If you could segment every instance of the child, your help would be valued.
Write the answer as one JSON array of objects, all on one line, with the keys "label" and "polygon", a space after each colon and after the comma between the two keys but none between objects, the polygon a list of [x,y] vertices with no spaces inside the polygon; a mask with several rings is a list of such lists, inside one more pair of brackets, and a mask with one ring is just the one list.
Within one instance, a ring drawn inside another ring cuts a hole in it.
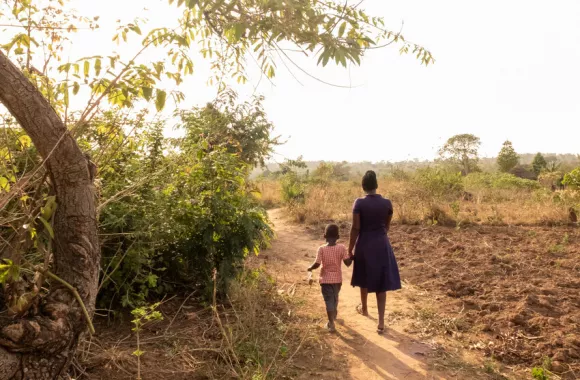
[{"label": "child", "polygon": [[321,285],[322,294],[325,302],[328,318],[327,328],[331,332],[335,332],[335,322],[337,315],[339,293],[342,285],[342,275],[341,262],[344,262],[347,267],[351,265],[352,261],[345,246],[341,244],[336,243],[339,238],[339,227],[333,223],[326,226],[324,237],[328,244],[319,247],[315,261],[308,269],[309,272],[322,266],[319,280]]}]

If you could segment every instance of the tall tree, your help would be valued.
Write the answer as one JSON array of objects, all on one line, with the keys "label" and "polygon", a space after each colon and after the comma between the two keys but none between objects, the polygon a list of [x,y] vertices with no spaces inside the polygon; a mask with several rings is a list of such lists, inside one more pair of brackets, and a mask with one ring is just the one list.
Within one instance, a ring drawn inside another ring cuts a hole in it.
[{"label": "tall tree", "polygon": [[538,175],[547,167],[547,162],[542,154],[538,152],[535,156],[532,162],[532,167],[534,172]]},{"label": "tall tree", "polygon": [[549,156],[546,160],[546,165],[544,169],[546,172],[553,173],[559,172],[562,165],[561,161],[559,160],[557,156]]},{"label": "tall tree", "polygon": [[497,163],[501,172],[507,173],[508,172],[518,165],[519,161],[519,156],[513,147],[512,143],[509,140],[504,142],[502,148],[499,153],[497,159]]},{"label": "tall tree", "polygon": [[447,160],[454,164],[458,165],[461,169],[463,174],[466,175],[477,170],[477,165],[479,160],[478,151],[481,143],[480,138],[472,134],[461,134],[450,137],[447,141],[439,150],[439,154],[442,159]]},{"label": "tall tree", "polygon": [[[39,8],[27,0],[0,3],[0,13],[21,27],[22,33],[10,34],[0,53],[0,101],[28,135],[42,158],[43,166],[34,171],[35,187],[44,182],[46,172],[57,206],[53,224],[47,219],[41,224],[54,238],[54,252],[47,252],[44,264],[28,268],[52,279],[49,293],[38,302],[40,308],[32,308],[0,322],[0,379],[55,379],[66,372],[77,345],[79,336],[85,331],[94,310],[99,271],[100,250],[97,232],[96,201],[93,183],[95,169],[73,137],[84,129],[107,102],[117,107],[132,107],[139,101],[153,101],[159,111],[164,108],[168,94],[160,82],[166,76],[181,85],[184,76],[193,74],[193,62],[189,53],[194,40],[198,43],[204,56],[208,56],[215,71],[210,80],[223,90],[226,85],[224,78],[234,77],[240,83],[246,82],[245,61],[247,53],[255,53],[262,71],[269,79],[275,76],[276,63],[274,57],[279,56],[292,63],[281,43],[291,43],[307,54],[319,53],[318,63],[324,66],[331,60],[343,66],[350,62],[358,64],[366,49],[379,47],[378,41],[401,43],[401,53],[413,53],[426,65],[434,61],[429,51],[404,39],[400,34],[385,29],[382,19],[371,17],[353,5],[307,0],[272,1],[254,0],[223,0],[178,1],[176,5],[184,10],[176,25],[151,30],[146,34],[138,51],[126,60],[117,54],[90,57],[59,65],[60,76],[52,77],[51,65],[59,60],[63,42],[58,30],[75,30],[63,16],[64,1],[52,3],[46,8]],[[13,235],[14,250],[2,250],[2,258],[23,256],[18,247],[33,247],[32,234],[27,230],[28,220],[38,221],[38,213],[45,212],[50,203],[46,204],[23,219]],[[78,93],[85,83],[91,93],[86,109],[71,118],[69,97]],[[142,34],[142,25],[137,21],[120,27],[112,40],[121,43]],[[36,46],[40,44],[39,32],[47,41],[42,47],[46,53],[40,71],[34,67]],[[142,53],[150,47],[156,47],[167,53],[156,62],[147,62]],[[183,93],[171,92],[176,101],[183,99]],[[9,281],[25,281],[12,272]],[[3,295],[20,299],[23,294]],[[26,184],[20,182],[16,188],[25,188]],[[37,291],[34,299],[42,297]]]}]

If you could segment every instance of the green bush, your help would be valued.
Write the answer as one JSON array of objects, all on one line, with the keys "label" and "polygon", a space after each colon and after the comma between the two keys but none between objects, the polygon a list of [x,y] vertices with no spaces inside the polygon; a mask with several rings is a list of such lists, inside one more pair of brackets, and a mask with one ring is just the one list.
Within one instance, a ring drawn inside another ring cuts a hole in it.
[{"label": "green bush", "polygon": [[457,198],[464,190],[461,173],[438,168],[426,167],[428,168],[418,168],[413,179],[414,184],[428,195],[435,198]]},{"label": "green bush", "polygon": [[580,187],[580,167],[579,167],[564,175],[564,178],[562,182],[564,185],[569,186],[575,189],[579,189]]},{"label": "green bush", "polygon": [[306,180],[296,172],[292,171],[285,174],[281,179],[281,185],[282,197],[285,203],[290,205],[298,203],[304,203],[305,199],[306,191]]},{"label": "green bush", "polygon": [[[266,145],[271,143],[262,118],[245,117],[238,107],[235,113],[227,112],[227,106],[214,106],[182,113],[184,137],[177,139],[163,138],[164,125],[129,125],[136,130],[132,136],[125,134],[126,127],[115,126],[116,114],[105,115],[84,139],[85,146],[93,146],[102,151],[103,162],[100,166],[100,189],[102,202],[99,216],[103,258],[102,262],[103,274],[98,302],[100,307],[109,309],[114,304],[135,308],[178,289],[199,289],[206,297],[211,295],[214,268],[218,270],[219,291],[223,292],[247,255],[258,253],[261,247],[267,244],[272,235],[265,211],[252,195],[253,187],[248,182],[249,172],[269,151]],[[252,145],[238,140],[246,135],[228,132],[228,125],[232,125],[239,130],[252,131],[252,125],[239,126],[239,123],[250,123],[255,120],[263,140],[261,144]],[[259,146],[259,150],[255,155],[247,151]],[[119,136],[111,141],[112,134]],[[246,147],[242,150],[237,149],[241,145]],[[263,114],[257,108],[258,116]]]},{"label": "green bush", "polygon": [[494,189],[517,190],[527,190],[529,191],[541,188],[540,184],[536,181],[520,178],[508,173],[472,173],[465,177],[463,180],[465,187],[471,189]]}]

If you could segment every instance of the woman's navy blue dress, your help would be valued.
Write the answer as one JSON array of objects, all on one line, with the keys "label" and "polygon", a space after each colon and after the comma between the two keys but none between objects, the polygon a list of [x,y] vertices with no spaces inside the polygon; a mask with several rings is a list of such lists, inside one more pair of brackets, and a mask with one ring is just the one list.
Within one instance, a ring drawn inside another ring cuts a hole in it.
[{"label": "woman's navy blue dress", "polygon": [[393,209],[391,201],[377,194],[372,194],[356,200],[353,207],[353,214],[360,214],[360,231],[356,242],[354,254],[355,258],[351,285],[367,289],[371,293],[376,293],[401,289],[400,275],[396,259],[385,229],[387,216],[393,214]]}]

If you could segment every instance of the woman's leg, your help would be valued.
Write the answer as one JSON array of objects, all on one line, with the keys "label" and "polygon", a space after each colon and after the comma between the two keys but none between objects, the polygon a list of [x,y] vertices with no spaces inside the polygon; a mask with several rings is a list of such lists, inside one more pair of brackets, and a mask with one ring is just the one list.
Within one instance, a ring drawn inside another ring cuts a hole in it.
[{"label": "woman's leg", "polygon": [[361,314],[365,316],[368,316],[368,309],[367,305],[368,293],[368,289],[366,288],[362,288],[361,286],[360,290],[361,300]]},{"label": "woman's leg", "polygon": [[378,329],[384,329],[384,320],[386,305],[386,296],[387,296],[386,292],[378,292],[376,293],[378,312],[379,316],[378,317]]}]

